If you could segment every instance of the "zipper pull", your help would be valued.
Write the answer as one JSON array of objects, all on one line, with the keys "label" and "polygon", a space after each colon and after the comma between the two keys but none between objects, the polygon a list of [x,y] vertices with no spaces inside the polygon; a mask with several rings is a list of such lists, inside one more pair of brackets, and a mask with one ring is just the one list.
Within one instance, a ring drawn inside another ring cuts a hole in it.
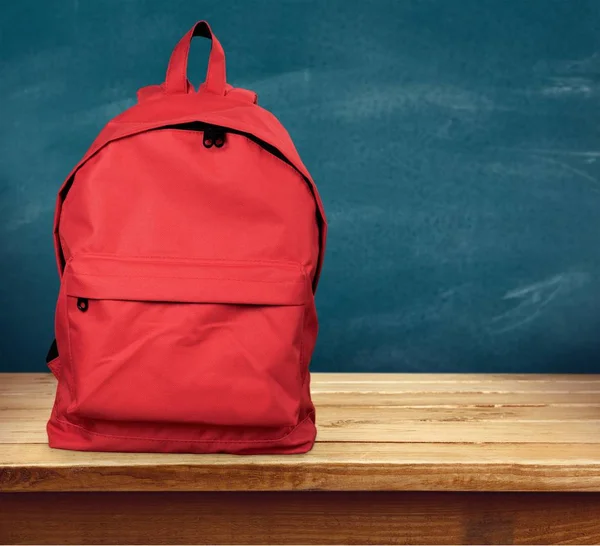
[{"label": "zipper pull", "polygon": [[214,132],[212,128],[205,128],[203,135],[203,143],[204,147],[208,149],[212,147],[214,143]]},{"label": "zipper pull", "polygon": [[215,129],[213,133],[213,137],[214,145],[218,148],[222,148],[225,143],[225,138],[226,132],[222,129]]},{"label": "zipper pull", "polygon": [[77,301],[77,307],[81,312],[85,312],[88,310],[89,306],[89,300],[86,298],[78,298]]},{"label": "zipper pull", "polygon": [[211,148],[213,145],[218,148],[222,148],[225,143],[225,130],[217,127],[208,127],[204,129],[203,140],[203,144],[205,148]]}]

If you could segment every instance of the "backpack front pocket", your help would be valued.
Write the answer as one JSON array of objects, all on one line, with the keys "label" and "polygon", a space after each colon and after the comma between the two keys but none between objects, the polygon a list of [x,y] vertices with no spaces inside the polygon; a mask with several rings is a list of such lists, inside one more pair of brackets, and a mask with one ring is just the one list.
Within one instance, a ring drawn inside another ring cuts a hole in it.
[{"label": "backpack front pocket", "polygon": [[67,321],[68,360],[70,364],[73,400],[67,413],[75,418],[141,422],[172,422],[196,424],[279,427],[297,425],[305,366],[302,348],[304,310],[311,287],[302,267],[296,263],[187,260],[86,255],[73,258],[66,267],[62,282],[58,319]]}]

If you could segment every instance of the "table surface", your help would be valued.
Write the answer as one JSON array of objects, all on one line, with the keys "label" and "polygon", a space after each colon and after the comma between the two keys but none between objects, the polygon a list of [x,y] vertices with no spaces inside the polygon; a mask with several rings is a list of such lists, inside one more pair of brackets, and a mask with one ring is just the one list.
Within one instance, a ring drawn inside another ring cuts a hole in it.
[{"label": "table surface", "polygon": [[49,374],[0,374],[0,492],[82,491],[438,491],[600,491],[600,375],[385,374],[313,374],[312,391],[317,410],[318,438],[314,449],[305,455],[263,456],[95,453],[54,450],[47,447],[45,426],[53,401],[56,380]]}]

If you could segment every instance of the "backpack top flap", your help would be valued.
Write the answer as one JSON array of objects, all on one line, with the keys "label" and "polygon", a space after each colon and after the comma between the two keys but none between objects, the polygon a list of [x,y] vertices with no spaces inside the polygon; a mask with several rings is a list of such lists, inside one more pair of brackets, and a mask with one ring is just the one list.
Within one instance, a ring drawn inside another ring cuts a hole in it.
[{"label": "backpack top flap", "polygon": [[[59,228],[62,205],[78,171],[90,158],[112,142],[161,127],[198,121],[223,127],[253,136],[274,149],[294,168],[299,172],[309,186],[317,207],[320,238],[319,259],[312,289],[316,290],[324,256],[327,230],[327,224],[323,206],[315,184],[300,158],[288,133],[274,115],[256,104],[256,94],[250,91],[233,88],[226,83],[225,55],[222,47],[205,21],[199,21],[187,32],[174,49],[169,62],[165,82],[161,85],[142,88],[138,93],[138,103],[113,119],[103,129],[81,160],[68,175],[58,193],[54,222],[54,243],[59,276],[63,274],[65,262],[59,237]],[[187,63],[191,41],[196,35],[211,39],[212,43],[205,81],[196,92],[187,77]]]}]

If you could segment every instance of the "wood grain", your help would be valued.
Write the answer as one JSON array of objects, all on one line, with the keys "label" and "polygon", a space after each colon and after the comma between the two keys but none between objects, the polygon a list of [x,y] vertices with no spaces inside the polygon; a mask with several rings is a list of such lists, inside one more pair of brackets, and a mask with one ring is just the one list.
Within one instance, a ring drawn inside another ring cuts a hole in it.
[{"label": "wood grain", "polygon": [[[358,442],[441,443],[559,443],[600,444],[600,419],[584,418],[595,413],[589,409],[580,416],[566,420],[549,418],[532,420],[509,416],[484,419],[469,419],[463,414],[452,419],[441,419],[431,415],[425,415],[420,419],[402,419],[402,412],[372,411],[370,415],[354,411],[354,415],[329,417],[327,411],[319,412],[319,442]],[[5,410],[0,421],[0,433],[1,443],[41,443],[46,441],[45,422],[49,414],[49,410]]]},{"label": "wood grain", "polygon": [[6,544],[244,544],[596,544],[600,542],[600,496],[562,493],[553,495],[525,493],[486,494],[468,493],[321,493],[317,492],[299,493],[112,493],[0,494],[0,542]]},{"label": "wood grain", "polygon": [[[196,456],[192,455],[81,453],[48,449],[45,425],[53,400],[55,381],[50,374],[0,374],[0,491],[233,491],[348,490],[439,491],[600,491],[600,378],[596,376],[460,375],[314,374],[311,389],[322,404],[318,406],[318,440],[313,452],[302,456],[264,457]],[[352,403],[339,403],[341,395],[349,397]],[[522,401],[516,404],[509,401],[518,393]],[[481,403],[474,403],[472,396],[481,397]],[[373,404],[363,403],[366,396]]]},{"label": "wood grain", "polygon": [[5,462],[0,471],[0,491],[291,491],[296,490],[357,491],[600,491],[600,448],[596,453],[596,459],[590,458],[585,446],[560,444],[521,445],[517,444],[492,445],[440,444],[349,444],[321,443],[309,454],[297,456],[238,457],[223,455],[204,455],[85,453],[53,450],[44,445],[30,445],[25,453],[21,445],[0,445],[0,456]]},{"label": "wood grain", "polygon": [[53,400],[56,381],[48,374],[0,375],[0,543],[114,544],[119,543],[272,543],[503,544],[600,543],[600,376],[457,375],[314,374],[312,388],[317,408],[319,435],[314,450],[305,455],[240,457],[221,455],[94,453],[53,450],[47,446],[45,426]]}]

